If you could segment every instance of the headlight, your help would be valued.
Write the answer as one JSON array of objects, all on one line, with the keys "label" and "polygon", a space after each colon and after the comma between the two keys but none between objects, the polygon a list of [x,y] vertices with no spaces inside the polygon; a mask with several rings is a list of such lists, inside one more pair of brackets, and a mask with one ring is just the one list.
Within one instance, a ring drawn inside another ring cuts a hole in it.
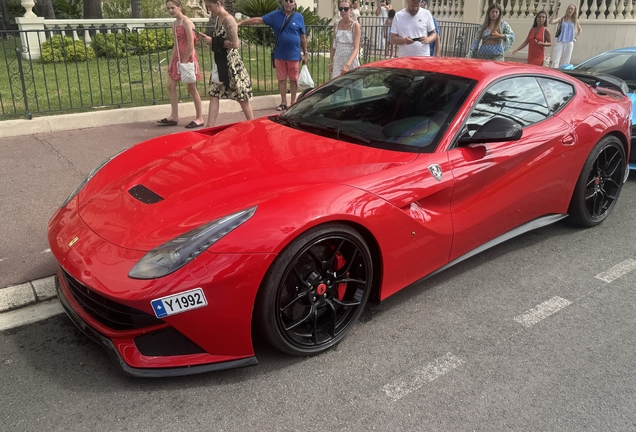
[{"label": "headlight", "polygon": [[195,258],[227,234],[248,220],[255,213],[257,206],[238,212],[201,226],[182,235],[150,251],[131,269],[128,276],[137,279],[149,279],[160,278],[177,270]]},{"label": "headlight", "polygon": [[109,162],[117,156],[123,152],[122,151],[104,161],[99,165],[90,171],[87,175],[72,191],[67,197],[62,204],[61,207],[65,207],[82,189],[98,171],[102,168]]}]

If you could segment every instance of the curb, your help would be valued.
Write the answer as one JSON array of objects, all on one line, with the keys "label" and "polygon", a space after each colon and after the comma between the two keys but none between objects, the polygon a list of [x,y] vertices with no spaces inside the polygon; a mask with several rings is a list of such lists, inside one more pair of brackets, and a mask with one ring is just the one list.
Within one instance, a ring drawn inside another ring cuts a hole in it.
[{"label": "curb", "polygon": [[52,299],[57,297],[54,276],[36,280],[9,287],[0,289],[0,313],[4,313]]},{"label": "curb", "polygon": [[[0,121],[0,138],[4,138],[42,133],[47,133],[66,130],[72,130],[121,124],[140,122],[154,121],[167,116],[171,112],[168,104],[128,108],[118,108],[106,110],[97,110],[89,112],[37,117],[30,120],[26,119]],[[274,109],[280,102],[280,94],[253,97],[251,101],[252,109],[256,110]],[[226,113],[241,112],[240,104],[232,100],[220,100],[219,113]],[[192,102],[184,102],[179,104],[179,114],[182,119],[195,116],[195,110]],[[203,101],[202,106],[203,112],[207,114],[209,101]]]}]

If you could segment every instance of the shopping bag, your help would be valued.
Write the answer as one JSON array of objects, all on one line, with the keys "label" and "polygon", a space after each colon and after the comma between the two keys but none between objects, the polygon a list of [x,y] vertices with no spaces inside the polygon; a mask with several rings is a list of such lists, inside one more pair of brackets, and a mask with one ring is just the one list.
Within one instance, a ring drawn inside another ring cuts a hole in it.
[{"label": "shopping bag", "polygon": [[187,84],[196,82],[196,75],[195,66],[194,62],[189,62],[187,63],[178,63],[178,67],[182,82]]},{"label": "shopping bag", "polygon": [[308,68],[306,64],[304,64],[301,69],[297,83],[298,87],[302,88],[313,87],[314,87],[314,82],[309,72]]},{"label": "shopping bag", "polygon": [[219,76],[218,69],[216,63],[213,63],[213,67],[210,81],[214,83],[221,83]]}]

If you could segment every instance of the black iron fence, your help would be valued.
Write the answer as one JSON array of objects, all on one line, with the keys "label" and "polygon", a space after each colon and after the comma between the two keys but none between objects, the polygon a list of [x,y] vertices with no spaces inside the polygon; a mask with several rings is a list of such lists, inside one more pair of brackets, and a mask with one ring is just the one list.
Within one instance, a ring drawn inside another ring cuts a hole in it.
[{"label": "black iron fence", "polygon": [[[150,105],[169,102],[169,96],[166,87],[168,65],[170,61],[173,39],[171,27],[85,29],[55,28],[42,31],[0,31],[0,119],[22,117],[31,118],[35,114],[88,111],[113,107]],[[255,94],[278,93],[278,84],[270,59],[271,44],[265,42],[271,40],[271,29],[264,27],[239,27],[242,58],[250,75]],[[319,85],[329,80],[328,64],[333,35],[332,26],[307,26],[308,49],[310,53],[308,65],[315,84]],[[361,52],[360,56],[362,64],[395,56],[395,48],[388,43],[388,27],[379,24],[378,17],[362,20]],[[477,30],[478,25],[440,21],[441,56],[464,57]],[[206,95],[213,58],[208,46],[199,41],[196,45],[202,77],[198,84],[199,94]],[[185,85],[179,85],[179,100],[187,100],[189,96]],[[29,46],[29,40],[37,40],[37,46]],[[27,33],[37,33],[37,37],[28,37]]]}]

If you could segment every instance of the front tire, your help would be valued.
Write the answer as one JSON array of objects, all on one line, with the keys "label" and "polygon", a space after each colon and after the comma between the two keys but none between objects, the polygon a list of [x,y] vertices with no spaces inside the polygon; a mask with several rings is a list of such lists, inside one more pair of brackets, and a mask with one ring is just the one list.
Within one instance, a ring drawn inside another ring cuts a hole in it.
[{"label": "front tire", "polygon": [[622,144],[616,137],[608,136],[598,142],[588,157],[577,182],[569,208],[570,221],[581,226],[590,227],[598,225],[608,217],[615,205],[621,191],[625,175],[626,163],[625,153]]},{"label": "front tire", "polygon": [[262,283],[255,303],[255,324],[268,342],[282,351],[294,355],[309,355],[323,352],[343,339],[353,326],[364,309],[372,288],[373,276],[373,264],[370,251],[362,236],[351,227],[341,224],[328,224],[307,231],[290,243],[274,261]]}]

